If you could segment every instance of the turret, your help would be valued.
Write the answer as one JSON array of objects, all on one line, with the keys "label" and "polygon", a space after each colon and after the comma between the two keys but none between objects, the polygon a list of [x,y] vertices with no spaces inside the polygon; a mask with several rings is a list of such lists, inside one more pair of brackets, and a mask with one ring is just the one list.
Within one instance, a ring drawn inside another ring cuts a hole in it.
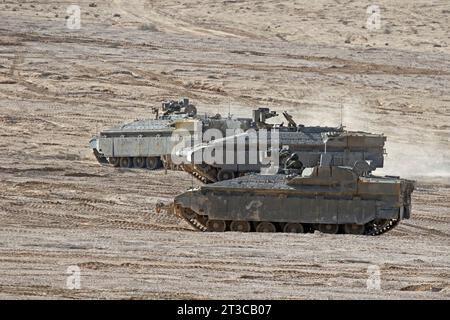
[{"label": "turret", "polygon": [[268,108],[258,108],[258,109],[252,111],[253,116],[253,120],[255,124],[258,128],[270,128],[273,126],[271,125],[266,123],[266,120],[270,118],[274,117],[278,115],[275,111],[270,111],[270,109]]}]

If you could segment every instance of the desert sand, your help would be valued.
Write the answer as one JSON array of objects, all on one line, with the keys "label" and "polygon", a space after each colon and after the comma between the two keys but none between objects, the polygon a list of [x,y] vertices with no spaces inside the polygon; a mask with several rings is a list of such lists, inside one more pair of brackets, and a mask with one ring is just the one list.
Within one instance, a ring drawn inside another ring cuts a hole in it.
[{"label": "desert sand", "polygon": [[[193,299],[271,299],[450,299],[450,6],[447,0],[422,1],[380,0],[380,29],[366,27],[368,1],[256,1],[252,0],[156,1],[24,1],[4,0],[0,2],[0,298],[10,298]],[[344,125],[349,129],[383,133],[388,137],[385,167],[375,173],[399,175],[416,180],[412,217],[387,234],[376,237],[320,234],[246,234],[229,232],[218,234],[197,232],[173,215],[155,212],[155,202],[168,200],[198,183],[184,172],[115,169],[98,165],[87,143],[100,129],[133,120],[152,117],[151,107],[158,106],[162,100],[189,97],[201,112],[248,116],[254,107],[269,107],[278,111],[288,110],[298,122],[308,125]],[[81,29],[67,29],[67,6],[75,4],[81,8]],[[81,289],[67,288],[67,267],[77,265],[81,272]],[[381,290],[367,289],[368,267],[376,265],[380,269]]]}]

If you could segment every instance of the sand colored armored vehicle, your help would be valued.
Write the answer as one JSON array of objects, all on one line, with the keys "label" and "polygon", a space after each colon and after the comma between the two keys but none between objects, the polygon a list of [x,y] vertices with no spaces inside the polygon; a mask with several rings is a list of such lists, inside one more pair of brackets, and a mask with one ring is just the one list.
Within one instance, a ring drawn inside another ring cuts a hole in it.
[{"label": "sand colored armored vehicle", "polygon": [[97,160],[102,164],[111,164],[116,167],[123,167],[128,168],[132,167],[141,168],[155,169],[161,166],[164,156],[170,154],[172,147],[170,140],[171,135],[174,128],[174,123],[178,120],[193,118],[197,112],[195,106],[189,103],[189,99],[183,99],[179,101],[170,100],[162,103],[162,114],[160,115],[158,109],[154,109],[156,115],[155,119],[138,120],[101,131],[98,136],[93,137],[90,142],[91,147]]},{"label": "sand colored armored vehicle", "polygon": [[138,120],[111,128],[103,130],[96,136],[91,139],[90,145],[97,160],[102,164],[110,164],[116,167],[129,168],[146,168],[152,170],[163,166],[170,169],[175,169],[170,156],[173,148],[176,142],[172,139],[172,135],[175,129],[185,129],[192,134],[196,122],[201,120],[203,129],[215,128],[224,131],[228,128],[238,128],[247,129],[250,125],[252,119],[241,119],[223,118],[219,115],[198,115],[196,107],[190,103],[188,99],[185,98],[179,101],[172,100],[162,103],[162,115],[158,109],[154,109],[156,115],[155,119]]},{"label": "sand colored armored vehicle", "polygon": [[[369,163],[368,172],[383,167],[385,151],[384,147],[386,139],[385,135],[354,131],[347,131],[342,127],[329,127],[297,125],[287,112],[282,112],[288,122],[288,126],[267,124],[266,120],[278,114],[265,108],[261,108],[253,111],[253,120],[251,128],[255,129],[256,136],[250,136],[243,140],[242,138],[246,133],[215,140],[209,143],[203,143],[185,148],[179,152],[183,160],[182,169],[204,183],[212,183],[234,178],[250,172],[259,172],[264,164],[258,153],[258,159],[251,163],[250,161],[242,162],[237,161],[238,150],[244,150],[248,153],[251,145],[258,143],[260,129],[276,130],[278,134],[279,146],[297,154],[299,160],[304,168],[309,168],[319,165],[320,155],[325,152],[331,157],[331,166],[352,166],[358,161],[364,161]],[[194,159],[202,159],[201,154],[207,154],[223,145],[223,159],[219,162],[194,162]],[[233,139],[235,159],[231,162],[226,159],[225,147]],[[270,149],[271,131],[267,131],[269,143],[267,145]]]},{"label": "sand colored armored vehicle", "polygon": [[190,190],[176,197],[170,206],[157,205],[157,210],[164,208],[173,212],[187,221],[198,230],[220,232],[229,231],[252,232],[283,232],[300,233],[318,230],[324,233],[342,233],[363,235],[379,235],[395,227],[401,220],[411,218],[411,194],[414,189],[414,181],[391,176],[374,176],[360,171],[361,166],[349,167],[322,165],[313,168],[311,175],[286,174],[266,175],[252,174],[230,180],[204,185],[199,188]]}]

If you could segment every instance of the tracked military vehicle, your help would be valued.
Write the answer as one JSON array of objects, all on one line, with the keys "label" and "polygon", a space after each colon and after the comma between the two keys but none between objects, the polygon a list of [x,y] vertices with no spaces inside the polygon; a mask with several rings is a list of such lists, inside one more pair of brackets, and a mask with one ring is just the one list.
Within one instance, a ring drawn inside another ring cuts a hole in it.
[{"label": "tracked military vehicle", "polygon": [[170,154],[173,144],[170,139],[176,121],[195,117],[197,111],[194,105],[190,104],[188,99],[183,99],[179,101],[170,100],[162,103],[162,108],[163,114],[159,116],[159,109],[154,109],[156,115],[155,119],[138,120],[101,131],[98,136],[93,137],[90,142],[91,147],[97,160],[102,164],[111,164],[116,167],[131,168],[129,167],[155,169],[161,166],[164,159],[168,165],[166,156]]},{"label": "tracked military vehicle", "polygon": [[228,128],[241,128],[245,130],[250,126],[251,118],[234,119],[230,118],[223,118],[219,115],[207,116],[209,115],[198,115],[196,107],[185,98],[179,101],[172,100],[163,102],[162,107],[163,114],[159,115],[159,110],[155,108],[156,115],[155,119],[138,120],[115,127],[101,131],[98,136],[93,137],[89,143],[98,162],[102,164],[110,164],[116,167],[129,168],[133,167],[138,168],[156,169],[162,166],[173,170],[177,167],[172,163],[170,155],[176,142],[172,139],[172,135],[175,129],[185,129],[192,134],[197,121],[201,121],[204,129],[214,128],[224,131]]},{"label": "tracked military vehicle", "polygon": [[171,205],[165,207],[161,204],[157,205],[157,211],[164,208],[173,212],[187,221],[198,230],[218,232],[230,231],[249,232],[281,232],[300,233],[318,230],[324,233],[342,233],[363,235],[379,235],[395,227],[401,220],[411,218],[411,194],[414,189],[414,181],[391,176],[382,177],[368,174],[361,170],[365,165],[359,165],[352,167],[334,166],[322,164],[314,168],[310,175],[301,175],[287,171],[283,174],[269,175],[252,174],[230,180],[204,185],[199,188],[190,190],[176,197]]},{"label": "tracked military vehicle", "polygon": [[[368,172],[383,167],[385,150],[384,146],[386,139],[385,135],[354,131],[347,131],[342,127],[326,127],[297,125],[287,112],[282,112],[288,122],[288,126],[268,124],[266,120],[277,115],[277,113],[266,108],[261,108],[253,111],[253,121],[250,128],[255,129],[257,135],[264,129],[275,130],[278,134],[279,145],[297,154],[303,168],[310,168],[319,165],[320,155],[324,152],[331,156],[331,166],[353,166],[358,160],[369,162]],[[179,153],[183,159],[181,168],[204,183],[212,183],[234,178],[250,172],[259,172],[264,164],[258,153],[258,159],[251,163],[248,155],[250,146],[258,143],[259,136],[254,137],[248,136],[243,142],[242,138],[247,133],[241,133],[234,136],[229,136],[223,139],[218,139],[208,143],[203,143],[182,149]],[[194,159],[202,159],[202,154],[213,153],[216,148],[223,148],[223,159],[219,162],[195,162]],[[227,142],[233,140],[235,158],[230,162],[226,157]],[[247,153],[245,162],[238,161],[239,149]],[[270,142],[273,131],[267,131],[269,143],[266,147],[271,148]]]}]

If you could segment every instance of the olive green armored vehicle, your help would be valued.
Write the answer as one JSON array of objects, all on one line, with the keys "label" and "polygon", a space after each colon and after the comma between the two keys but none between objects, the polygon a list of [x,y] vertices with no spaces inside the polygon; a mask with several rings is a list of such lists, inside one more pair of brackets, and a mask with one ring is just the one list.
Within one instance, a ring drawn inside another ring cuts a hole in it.
[{"label": "olive green armored vehicle", "polygon": [[376,176],[364,173],[364,165],[359,164],[351,167],[324,165],[319,165],[308,175],[301,175],[287,171],[283,174],[269,175],[252,174],[230,180],[204,185],[199,188],[190,190],[176,197],[170,206],[157,205],[157,210],[164,208],[173,212],[183,218],[198,230],[220,232],[228,231],[251,232],[281,232],[298,233],[318,231],[325,233],[342,233],[363,235],[379,235],[395,227],[401,220],[411,218],[411,194],[414,189],[414,181],[391,176]]}]

